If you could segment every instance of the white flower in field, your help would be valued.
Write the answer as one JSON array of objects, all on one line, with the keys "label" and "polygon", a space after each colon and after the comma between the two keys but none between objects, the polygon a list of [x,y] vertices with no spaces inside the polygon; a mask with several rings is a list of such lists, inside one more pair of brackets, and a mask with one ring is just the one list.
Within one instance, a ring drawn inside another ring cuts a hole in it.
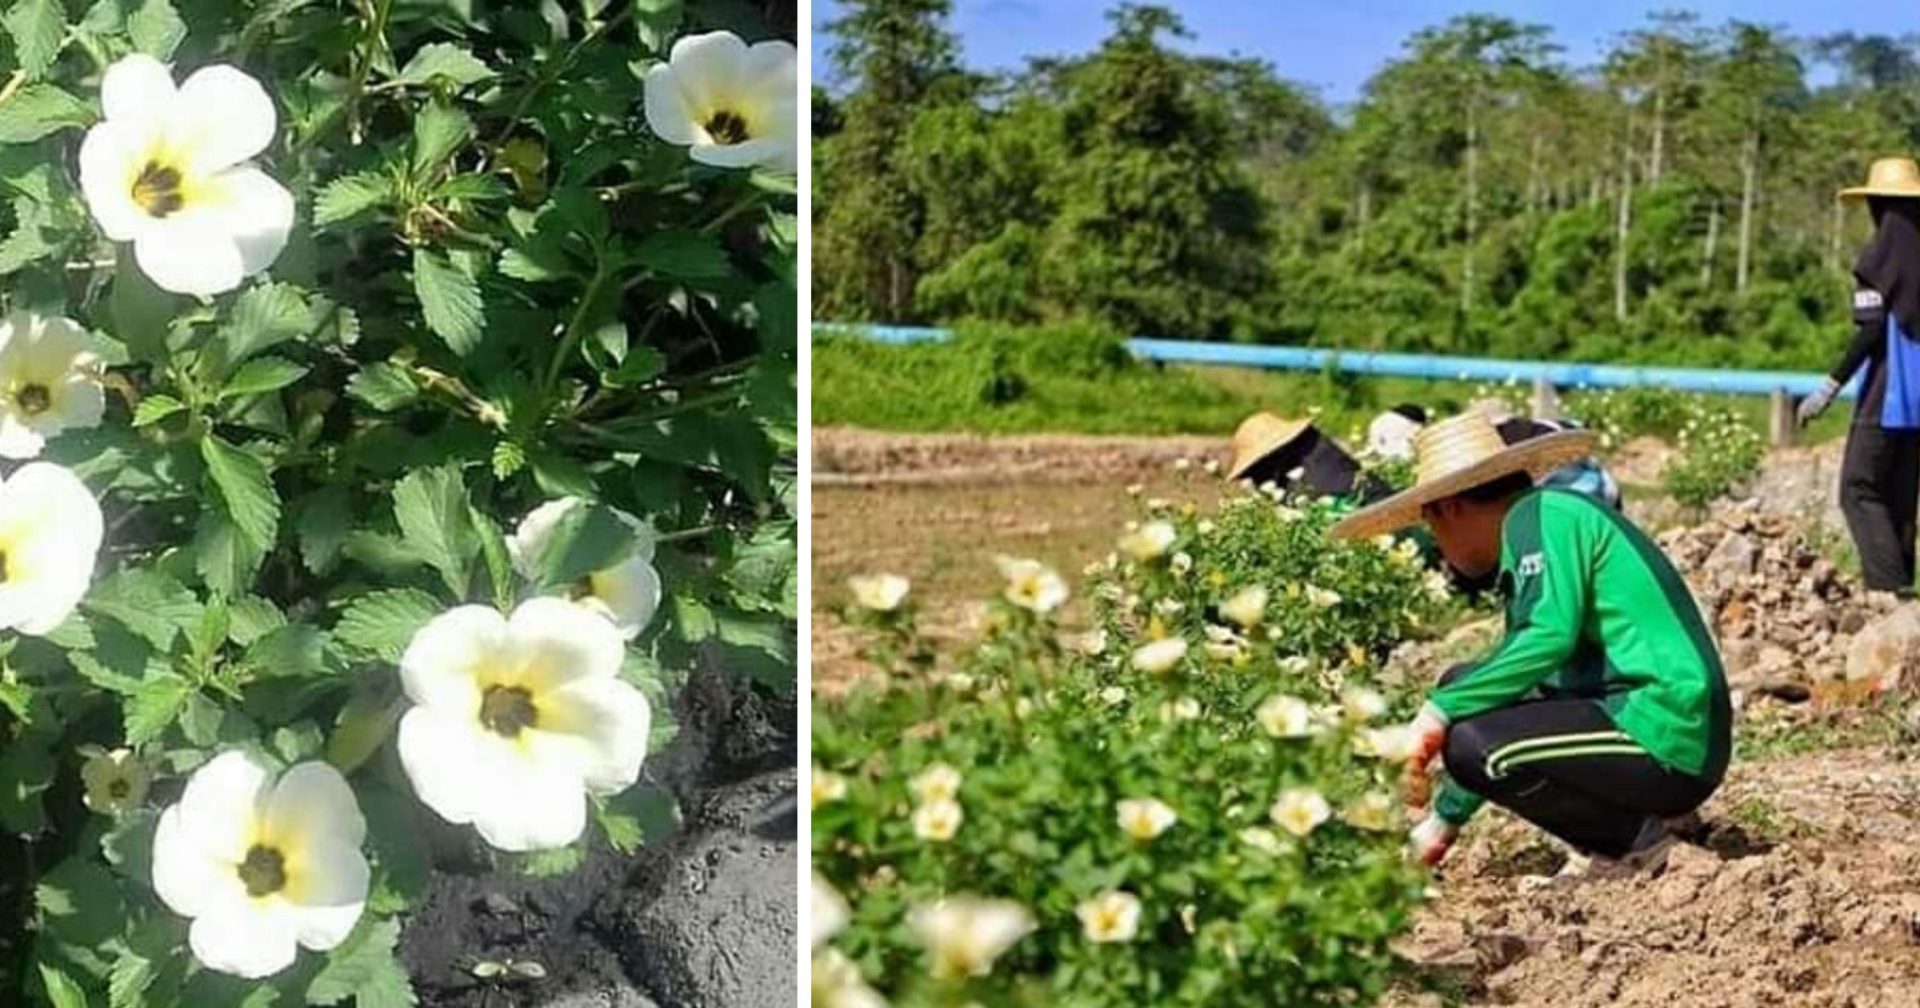
[{"label": "white flower in field", "polygon": [[228,291],[272,264],[285,246],[295,213],[291,194],[250,162],[272,142],[278,124],[274,103],[257,81],[229,65],[204,66],[176,87],[168,68],[150,56],[134,53],[112,64],[103,75],[100,97],[104,118],[87,132],[79,152],[80,183],[90,212],[109,240],[132,243],[138,266],[160,289],[205,297]]},{"label": "white flower in field", "polygon": [[1281,694],[1271,697],[1262,703],[1255,713],[1262,729],[1275,738],[1301,738],[1310,736],[1316,732],[1312,708],[1305,700],[1295,696]]},{"label": "white flower in field", "polygon": [[1394,802],[1389,795],[1378,791],[1367,793],[1346,806],[1341,813],[1342,821],[1357,828],[1372,831],[1386,831],[1393,828]]},{"label": "white flower in field", "polygon": [[1192,697],[1183,697],[1176,700],[1164,702],[1160,705],[1159,716],[1163,722],[1170,723],[1195,720],[1201,716],[1202,711],[1200,703]]},{"label": "white flower in field", "polygon": [[1186,472],[1190,470],[1193,464],[1192,459],[1185,457],[1179,457],[1173,463],[1173,469],[1177,472]]},{"label": "white flower in field", "polygon": [[1282,792],[1270,810],[1269,816],[1276,825],[1298,837],[1305,837],[1332,816],[1332,810],[1325,798],[1317,791],[1306,788],[1293,788]]},{"label": "white flower in field", "polygon": [[1294,467],[1285,475],[1289,483],[1298,483],[1304,476],[1304,467]]},{"label": "white flower in field", "polygon": [[1073,649],[1087,656],[1099,656],[1105,652],[1109,643],[1109,636],[1105,628],[1096,628],[1078,636],[1072,641]]},{"label": "white flower in field", "polygon": [[1329,589],[1323,589],[1313,585],[1309,585],[1305,587],[1306,596],[1310,604],[1317,608],[1326,609],[1339,605],[1343,599],[1339,593]]},{"label": "white flower in field", "polygon": [[1189,553],[1183,551],[1174,553],[1170,561],[1169,568],[1173,575],[1178,578],[1184,577],[1192,570],[1194,562],[1192,557]]},{"label": "white flower in field", "polygon": [[[567,590],[573,603],[612,622],[625,640],[632,640],[651,621],[661,601],[662,585],[652,563],[655,552],[655,531],[640,519],[615,509],[608,509],[632,533],[632,550],[612,566],[591,573]],[[538,579],[540,560],[560,522],[576,507],[584,503],[581,498],[568,496],[545,502],[524,517],[506,543],[515,569],[530,581]]]},{"label": "white flower in field", "polygon": [[1116,686],[1109,686],[1101,690],[1099,694],[1100,700],[1109,707],[1118,706],[1126,702],[1128,695],[1124,688]]},{"label": "white flower in field", "polygon": [[1135,649],[1130,660],[1133,669],[1151,674],[1163,674],[1175,668],[1184,658],[1188,649],[1188,643],[1182,638],[1174,637],[1153,642]]},{"label": "white flower in field", "polygon": [[1016,717],[1027,718],[1036,710],[1038,706],[1034,700],[1025,696],[1021,696],[1015,701],[1014,710]]},{"label": "white flower in field", "polygon": [[1310,659],[1303,655],[1291,655],[1278,661],[1277,665],[1282,673],[1292,678],[1306,674],[1311,668],[1312,663]]},{"label": "white flower in field", "polygon": [[949,673],[940,677],[939,684],[948,689],[961,693],[972,691],[976,684],[976,680],[972,675],[965,673]]},{"label": "white flower in field", "polygon": [[1216,523],[1209,519],[1202,519],[1196,523],[1196,532],[1203,537],[1212,535],[1217,529]]},{"label": "white flower in field", "polygon": [[92,745],[81,749],[84,760],[80,772],[84,787],[83,804],[96,814],[111,815],[140,806],[144,801],[151,783],[151,774],[146,765],[136,758],[130,749],[120,748],[108,751]]},{"label": "white flower in field", "polygon": [[69,469],[45,461],[25,464],[0,484],[0,628],[34,636],[46,635],[68,618],[87,590],[104,531],[102,512],[91,492]]},{"label": "white flower in field", "polygon": [[1106,892],[1078,904],[1075,912],[1082,925],[1084,936],[1093,943],[1123,943],[1132,941],[1137,936],[1142,912],[1142,905],[1138,897],[1128,892],[1116,890]]},{"label": "white flower in field", "polygon": [[1343,713],[1348,720],[1357,723],[1365,723],[1385,713],[1387,706],[1385,698],[1375,690],[1360,686],[1352,686],[1343,691],[1341,697]]},{"label": "white flower in field", "polygon": [[1145,484],[1134,483],[1129,485],[1125,489],[1127,495],[1136,497],[1145,492]]},{"label": "white flower in field", "polygon": [[812,768],[810,789],[811,807],[815,809],[845,799],[848,789],[847,780],[840,775],[824,770],[816,764]]},{"label": "white flower in field", "polygon": [[192,920],[188,942],[195,958],[208,969],[257,980],[292,965],[299,946],[322,952],[341,944],[361,916],[369,888],[369,868],[361,850],[367,827],[351,790],[336,769],[322,762],[299,763],[275,780],[271,771],[247,753],[235,750],[220,754],[194,772],[178,802],[161,813],[152,845],[152,879],[155,891],[171,910]]},{"label": "white flower in field", "polygon": [[1006,600],[1015,606],[1043,615],[1049,613],[1065,602],[1068,596],[1068,588],[1065,582],[1055,571],[1036,561],[1002,556],[995,560],[1007,584],[1004,593]]},{"label": "white flower in field", "polygon": [[1264,586],[1254,585],[1240,590],[1220,605],[1221,614],[1239,626],[1250,629],[1256,626],[1264,619],[1265,611],[1270,599],[1270,593]]},{"label": "white flower in field", "polygon": [[922,805],[915,810],[912,817],[912,825],[917,838],[932,842],[947,842],[955,836],[964,819],[964,810],[955,800],[935,800]]},{"label": "white flower in field", "polygon": [[1176,598],[1168,597],[1157,600],[1152,608],[1155,613],[1164,616],[1175,616],[1185,611],[1186,607],[1185,603]]},{"label": "white flower in field", "polygon": [[1398,545],[1391,554],[1391,558],[1398,566],[1410,566],[1417,562],[1420,556],[1420,545],[1412,539],[1405,539],[1400,541]]},{"label": "white flower in field", "polygon": [[1389,762],[1405,762],[1414,756],[1416,738],[1406,726],[1391,726],[1365,730],[1356,735],[1353,742],[1353,749],[1356,754],[1379,759]]},{"label": "white flower in field", "polygon": [[1218,473],[1221,467],[1219,460],[1209,458],[1203,462],[1202,467],[1204,472],[1210,475],[1214,475]]},{"label": "white flower in field", "polygon": [[1183,905],[1180,910],[1179,915],[1182,926],[1188,935],[1197,934],[1198,909],[1196,904],[1189,903]]},{"label": "white flower in field", "polygon": [[877,575],[856,576],[848,579],[848,585],[860,607],[877,612],[892,612],[899,608],[909,593],[911,583],[905,577],[885,573]]},{"label": "white flower in field", "polygon": [[945,763],[935,763],[913,777],[909,785],[910,791],[918,802],[925,804],[956,800],[964,778],[958,770]]},{"label": "white flower in field", "polygon": [[1383,553],[1391,553],[1396,545],[1396,538],[1392,534],[1384,533],[1373,537],[1369,541]]},{"label": "white flower in field", "polygon": [[1117,543],[1119,550],[1137,561],[1144,562],[1154,560],[1165,554],[1178,537],[1177,529],[1168,521],[1153,521],[1145,524],[1121,537]]},{"label": "white flower in field", "polygon": [[1269,855],[1279,855],[1287,849],[1287,842],[1271,830],[1263,827],[1248,827],[1239,831],[1238,836],[1241,842]]},{"label": "white flower in field", "polygon": [[854,962],[837,949],[827,948],[813,955],[810,971],[811,1008],[887,1008],[887,1001],[865,981]]},{"label": "white flower in field", "polygon": [[1165,498],[1150,498],[1146,501],[1145,505],[1149,512],[1160,512],[1172,509],[1172,502]]},{"label": "white flower in field", "polygon": [[650,67],[645,78],[645,116],[652,131],[665,142],[689,148],[690,156],[700,163],[721,167],[762,166],[788,174],[796,170],[799,129],[796,81],[796,50],[792,44],[777,39],[750,45],[729,31],[684,36],[674,44],[667,62]]},{"label": "white flower in field", "polygon": [[1276,509],[1276,515],[1283,524],[1290,524],[1302,520],[1305,516],[1303,511],[1284,505],[1278,505]]},{"label": "white flower in field", "polygon": [[0,456],[22,460],[39,455],[47,439],[66,430],[90,428],[99,425],[105,402],[100,360],[89,350],[84,330],[71,320],[15,310],[0,322]]},{"label": "white flower in field", "polygon": [[935,980],[957,980],[989,976],[996,958],[1036,928],[1036,921],[1025,907],[1013,901],[957,896],[913,909],[908,916],[908,926],[931,956],[930,971]]},{"label": "white flower in field", "polygon": [[1134,840],[1146,841],[1156,838],[1177,822],[1177,815],[1171,807],[1155,798],[1134,798],[1120,801],[1116,805],[1116,820],[1121,829]]},{"label": "white flower in field", "polygon": [[509,618],[486,606],[464,605],[440,614],[416,632],[401,659],[399,676],[412,706],[400,720],[397,742],[401,762],[420,800],[450,823],[472,823],[490,845],[510,852],[546,849],[573,843],[585,826],[588,793],[608,794],[634,784],[648,745],[650,710],[646,697],[618,676],[625,650],[612,623],[559,598],[533,598],[521,604]]},{"label": "white flower in field", "polygon": [[823,945],[843,930],[849,923],[851,912],[847,902],[817,871],[811,876],[809,925],[811,934],[811,949],[817,953]]}]

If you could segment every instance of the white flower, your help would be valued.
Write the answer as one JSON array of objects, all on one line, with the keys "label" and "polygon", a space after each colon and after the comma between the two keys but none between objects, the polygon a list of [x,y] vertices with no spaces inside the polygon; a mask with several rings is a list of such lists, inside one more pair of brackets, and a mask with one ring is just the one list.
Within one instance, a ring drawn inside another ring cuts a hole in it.
[{"label": "white flower", "polygon": [[47,462],[29,462],[0,483],[0,628],[37,636],[47,634],[68,618],[87,590],[104,531],[101,508],[83,483],[69,469]]},{"label": "white flower", "polygon": [[86,757],[79,772],[84,786],[83,804],[94,813],[110,815],[140,806],[145,800],[151,781],[151,772],[126,747],[108,751],[95,747],[83,747],[82,754]]},{"label": "white flower", "polygon": [[0,323],[0,457],[23,459],[38,456],[47,439],[68,429],[92,428],[100,423],[105,400],[99,359],[88,349],[85,331],[71,320],[15,310]]},{"label": "white flower", "polygon": [[1078,904],[1075,912],[1082,925],[1084,936],[1093,943],[1123,943],[1132,941],[1138,934],[1142,908],[1141,901],[1133,894],[1118,890],[1106,892]]},{"label": "white flower", "polygon": [[1309,671],[1312,664],[1311,659],[1303,655],[1292,655],[1285,658],[1278,660],[1276,664],[1283,674],[1292,677],[1303,675]]},{"label": "white flower", "polygon": [[1192,468],[1192,459],[1185,457],[1179,457],[1173,463],[1173,469],[1177,472],[1186,472]]},{"label": "white flower", "polygon": [[1311,705],[1301,698],[1284,694],[1271,697],[1262,703],[1256,712],[1256,717],[1262,728],[1270,735],[1277,738],[1302,738],[1316,733]]},{"label": "white flower", "polygon": [[[637,518],[616,509],[608,509],[632,534],[632,549],[612,566],[591,573],[567,591],[570,599],[577,605],[612,622],[626,641],[635,638],[656,614],[662,595],[661,582],[652,564],[655,553],[655,530]],[[583,500],[569,496],[545,502],[524,517],[506,543],[513,563],[520,575],[530,581],[538,579],[540,560],[561,520]]]},{"label": "white flower", "polygon": [[1371,792],[1350,803],[1342,812],[1341,817],[1344,822],[1357,828],[1372,831],[1385,831],[1393,828],[1394,802],[1390,796],[1381,792]]},{"label": "white flower", "polygon": [[1125,492],[1130,496],[1138,496],[1144,492],[1145,488],[1144,484],[1135,483],[1129,485],[1125,488]]},{"label": "white flower", "polygon": [[1109,634],[1104,628],[1096,628],[1078,636],[1072,642],[1073,649],[1087,656],[1099,656],[1105,652],[1109,643]]},{"label": "white flower", "polygon": [[1177,538],[1177,531],[1171,523],[1166,521],[1152,521],[1119,538],[1117,543],[1118,549],[1137,561],[1145,562],[1156,559],[1165,554]]},{"label": "white flower", "polygon": [[1117,686],[1109,686],[1101,690],[1099,694],[1100,700],[1109,707],[1118,706],[1126,702],[1127,698],[1127,693],[1125,689]]},{"label": "white flower", "polygon": [[1377,549],[1384,553],[1391,553],[1396,545],[1396,539],[1391,533],[1384,533],[1372,537],[1370,541]]},{"label": "white flower", "polygon": [[1243,628],[1251,629],[1262,621],[1271,595],[1265,587],[1256,585],[1241,590],[1219,605],[1221,614]]},{"label": "white flower", "polygon": [[646,697],[618,677],[624,653],[619,632],[607,621],[561,599],[535,598],[522,603],[509,618],[486,606],[463,605],[435,617],[414,635],[399,664],[402,684],[413,705],[400,720],[397,751],[420,800],[454,824],[472,823],[491,846],[510,851],[546,849],[571,844],[584,829],[588,793],[614,793],[634,784],[648,745],[650,710]]},{"label": "white flower", "polygon": [[1356,735],[1353,742],[1353,749],[1356,754],[1380,759],[1389,762],[1405,762],[1413,757],[1415,746],[1415,736],[1405,725],[1365,730]]},{"label": "white flower", "polygon": [[1211,519],[1202,519],[1196,523],[1196,532],[1203,537],[1212,535],[1216,530],[1217,526]]},{"label": "white flower", "polygon": [[1155,602],[1152,608],[1155,613],[1166,616],[1176,616],[1186,609],[1185,603],[1176,598],[1166,597]]},{"label": "white flower", "polygon": [[1271,830],[1263,827],[1248,827],[1239,831],[1238,838],[1244,843],[1266,854],[1277,855],[1285,851],[1288,843]]},{"label": "white flower", "polygon": [[1036,561],[1001,556],[995,560],[1007,584],[1003,594],[1006,600],[1016,606],[1043,615],[1048,613],[1066,601],[1068,594],[1067,584],[1055,571]]},{"label": "white flower", "polygon": [[1203,471],[1209,475],[1213,475],[1218,473],[1220,469],[1220,462],[1216,459],[1210,459],[1204,461],[1202,465]]},{"label": "white flower", "polygon": [[1202,712],[1201,705],[1195,698],[1183,697],[1176,700],[1163,702],[1159,711],[1159,716],[1163,722],[1171,723],[1198,719]]},{"label": "white flower", "polygon": [[1331,816],[1331,808],[1323,796],[1315,790],[1304,788],[1294,788],[1282,792],[1270,810],[1269,815],[1274,823],[1296,836],[1305,837]]},{"label": "white flower", "polygon": [[1131,838],[1141,841],[1154,840],[1174,824],[1178,817],[1172,808],[1157,799],[1151,798],[1136,798],[1122,800],[1116,804],[1116,820],[1121,829]]},{"label": "white flower", "polygon": [[175,912],[192,920],[188,942],[195,958],[208,969],[257,980],[292,965],[299,945],[320,952],[341,944],[362,914],[369,887],[369,867],[361,851],[366,825],[353,794],[337,770],[321,761],[298,764],[274,781],[270,769],[237,749],[215,757],[192,774],[178,803],[162,812],[153,841],[152,878],[156,894]]},{"label": "white flower", "polygon": [[1304,476],[1304,467],[1295,467],[1286,474],[1287,480],[1291,483],[1298,483]]},{"label": "white flower", "polygon": [[912,778],[910,782],[910,790],[918,802],[925,803],[956,800],[963,780],[962,774],[950,765],[936,762]]},{"label": "white flower", "polygon": [[1304,512],[1285,505],[1278,505],[1275,510],[1277,516],[1284,525],[1296,522],[1304,518]]},{"label": "white flower", "polygon": [[949,841],[955,836],[964,818],[963,808],[956,802],[951,800],[935,800],[922,805],[913,812],[912,824],[916,837],[923,840],[935,842]]},{"label": "white flower", "polygon": [[1170,561],[1170,571],[1177,577],[1183,577],[1190,572],[1193,566],[1193,559],[1191,555],[1182,551],[1174,553]]},{"label": "white flower", "polygon": [[148,55],[132,54],[111,65],[103,76],[100,98],[105,117],[87,132],[79,152],[80,183],[90,212],[109,240],[133,243],[135,262],[158,287],[172,292],[208,296],[231,290],[272,264],[286,244],[295,211],[291,194],[249,161],[270,145],[278,125],[274,104],[257,81],[229,65],[200,68],[176,88],[168,68]]},{"label": "white flower", "polygon": [[1338,593],[1328,589],[1322,589],[1316,586],[1308,585],[1305,590],[1308,601],[1317,608],[1331,608],[1341,603],[1343,597]]},{"label": "white flower", "polygon": [[1366,687],[1354,686],[1343,691],[1341,696],[1343,713],[1348,720],[1357,723],[1368,722],[1386,712],[1387,704],[1385,698],[1376,691]]},{"label": "white flower", "polygon": [[718,167],[762,166],[788,174],[796,170],[799,129],[795,47],[779,39],[749,45],[731,32],[717,31],[683,37],[674,44],[667,62],[650,67],[645,78],[645,116],[652,131],[665,142],[687,147],[693,160]]},{"label": "white flower", "polygon": [[854,962],[837,949],[827,948],[813,955],[810,971],[811,1008],[887,1008],[887,1001],[865,981]]},{"label": "white flower", "polygon": [[1018,903],[1005,900],[988,900],[965,896],[956,896],[913,909],[908,916],[908,926],[931,955],[931,974],[937,979],[954,980],[983,977],[991,973],[994,961],[1010,947],[1035,929],[1036,923],[1031,913]]},{"label": "white flower", "polygon": [[1183,659],[1188,649],[1188,644],[1184,639],[1175,637],[1153,642],[1136,649],[1131,656],[1130,662],[1134,669],[1151,674],[1162,674],[1175,668]]},{"label": "white flower", "polygon": [[1436,602],[1444,601],[1449,597],[1451,590],[1450,582],[1446,575],[1437,571],[1427,573],[1424,582],[1425,590],[1431,599]]},{"label": "white flower", "polygon": [[848,786],[844,777],[824,770],[817,765],[812,768],[810,790],[811,807],[817,809],[823,805],[843,800],[847,794]]},{"label": "white flower", "polygon": [[843,930],[849,923],[851,912],[845,900],[817,871],[811,877],[809,922],[812,952],[817,953],[823,945]]},{"label": "white flower", "polygon": [[908,595],[910,588],[910,581],[902,576],[884,573],[877,575],[856,576],[848,579],[848,585],[860,607],[877,612],[891,612],[897,610]]}]

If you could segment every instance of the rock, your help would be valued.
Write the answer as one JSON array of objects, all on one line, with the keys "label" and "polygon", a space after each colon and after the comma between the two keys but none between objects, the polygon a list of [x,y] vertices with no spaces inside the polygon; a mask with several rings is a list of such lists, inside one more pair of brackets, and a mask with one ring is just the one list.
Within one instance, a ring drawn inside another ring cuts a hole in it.
[{"label": "rock", "polygon": [[1725,536],[1709,554],[1700,568],[1711,587],[1722,589],[1730,587],[1756,571],[1760,558],[1760,552],[1750,537],[1736,533]]},{"label": "rock", "polygon": [[630,986],[623,985],[607,991],[565,994],[537,1004],[539,1008],[659,1008],[655,1002]]},{"label": "rock", "polygon": [[1851,683],[1869,684],[1877,693],[1900,689],[1920,689],[1920,604],[1909,604],[1867,625],[1855,636],[1846,658],[1846,678]]}]

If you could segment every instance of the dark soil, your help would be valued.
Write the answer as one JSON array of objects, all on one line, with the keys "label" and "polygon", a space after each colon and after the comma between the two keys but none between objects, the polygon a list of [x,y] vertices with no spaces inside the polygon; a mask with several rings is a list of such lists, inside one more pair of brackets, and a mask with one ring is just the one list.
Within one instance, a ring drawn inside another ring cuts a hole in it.
[{"label": "dark soil", "polygon": [[[623,857],[600,842],[574,873],[534,879],[510,869],[485,869],[457,849],[440,859],[428,891],[407,920],[400,951],[424,1008],[755,1008],[792,1005],[797,983],[797,706],[794,697],[773,698],[708,659],[696,670],[675,705],[681,733],[643,769],[643,783],[671,792],[682,810],[683,826],[671,836],[651,836],[633,856]],[[544,978],[477,979],[472,966],[482,962],[540,964]]]}]

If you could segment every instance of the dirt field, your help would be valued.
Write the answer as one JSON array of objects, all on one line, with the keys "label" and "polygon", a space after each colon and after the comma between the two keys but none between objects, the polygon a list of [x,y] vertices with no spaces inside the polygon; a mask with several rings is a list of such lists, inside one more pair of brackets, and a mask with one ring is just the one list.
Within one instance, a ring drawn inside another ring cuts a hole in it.
[{"label": "dirt field", "polygon": [[[1815,715],[1767,755],[1737,762],[1726,785],[1704,811],[1707,827],[1654,878],[1538,885],[1562,860],[1532,829],[1492,813],[1475,825],[1436,882],[1439,897],[1424,910],[1403,948],[1413,976],[1386,1001],[1386,1008],[1517,1006],[1524,1008],[1896,1008],[1920,1005],[1920,757],[1885,747],[1885,732],[1854,731],[1843,713]],[[849,574],[887,570],[911,577],[923,622],[953,636],[967,634],[968,600],[984,597],[998,581],[987,559],[997,551],[1040,557],[1070,575],[1107,550],[1131,508],[1127,488],[1141,483],[1144,496],[1205,498],[1200,473],[1176,474],[1173,460],[1222,452],[1222,443],[1153,439],[902,437],[832,430],[815,433],[815,685],[842,682],[862,669],[853,637],[835,615]],[[1777,454],[1754,490],[1767,510],[1812,522],[1838,522],[1831,502],[1836,445]],[[1613,465],[1624,481],[1642,487],[1656,482],[1658,445],[1645,445]],[[1637,516],[1653,525],[1679,520],[1656,499],[1635,503]],[[1807,708],[1777,708],[1803,720]]]}]

